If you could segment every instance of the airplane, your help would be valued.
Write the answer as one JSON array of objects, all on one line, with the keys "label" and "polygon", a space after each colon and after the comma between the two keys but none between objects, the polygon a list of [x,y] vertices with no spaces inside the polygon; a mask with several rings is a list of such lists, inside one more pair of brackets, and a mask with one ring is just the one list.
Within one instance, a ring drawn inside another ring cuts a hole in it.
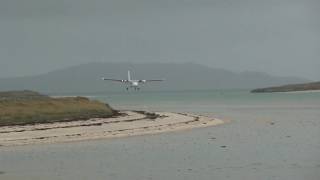
[{"label": "airplane", "polygon": [[149,82],[155,82],[164,81],[164,79],[158,79],[142,80],[135,80],[131,79],[131,74],[129,70],[128,73],[128,79],[118,79],[106,78],[102,77],[102,80],[106,80],[111,81],[119,82],[127,84],[130,84],[130,86],[128,86],[127,85],[126,90],[129,90],[129,88],[134,88],[134,90],[140,90],[139,83],[143,83],[142,84]]}]

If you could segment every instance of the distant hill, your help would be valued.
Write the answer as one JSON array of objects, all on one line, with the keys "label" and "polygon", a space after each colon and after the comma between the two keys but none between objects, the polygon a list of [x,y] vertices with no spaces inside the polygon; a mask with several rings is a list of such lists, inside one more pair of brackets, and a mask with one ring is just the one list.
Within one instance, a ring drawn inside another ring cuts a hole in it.
[{"label": "distant hill", "polygon": [[23,91],[12,91],[0,92],[0,101],[3,100],[23,100],[40,99],[48,99],[49,97],[50,96],[40,94],[40,93],[32,91],[25,90]]},{"label": "distant hill", "polygon": [[283,92],[300,91],[316,90],[320,90],[320,82],[313,82],[313,83],[295,84],[286,85],[282,86],[271,87],[265,88],[256,89],[251,91],[251,92],[256,93],[262,93],[279,92]]},{"label": "distant hill", "polygon": [[29,89],[46,93],[88,93],[93,92],[124,91],[125,88],[118,83],[102,81],[101,76],[124,79],[127,75],[127,70],[131,70],[133,78],[138,79],[142,79],[165,78],[167,81],[147,84],[141,89],[145,91],[162,90],[178,90],[233,89],[251,89],[260,87],[275,86],[283,84],[300,83],[308,82],[304,79],[291,77],[275,77],[264,73],[252,72],[235,73],[227,70],[212,68],[192,63],[134,63],[89,63],[63,69],[40,75],[30,77],[10,78],[0,79],[0,91],[17,90]]}]

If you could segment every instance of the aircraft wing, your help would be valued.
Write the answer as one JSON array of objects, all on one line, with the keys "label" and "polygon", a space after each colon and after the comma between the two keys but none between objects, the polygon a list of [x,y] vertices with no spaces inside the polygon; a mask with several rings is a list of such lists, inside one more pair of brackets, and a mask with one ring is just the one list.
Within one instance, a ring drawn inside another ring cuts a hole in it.
[{"label": "aircraft wing", "polygon": [[126,82],[126,80],[115,79],[107,78],[102,78],[102,80],[106,80],[118,82]]},{"label": "aircraft wing", "polygon": [[164,81],[164,79],[149,79],[151,80],[146,80],[147,82],[151,81],[149,82],[156,81]]},{"label": "aircraft wing", "polygon": [[140,80],[138,81],[144,83],[147,82],[155,82],[164,81],[164,79],[151,79],[147,80]]}]

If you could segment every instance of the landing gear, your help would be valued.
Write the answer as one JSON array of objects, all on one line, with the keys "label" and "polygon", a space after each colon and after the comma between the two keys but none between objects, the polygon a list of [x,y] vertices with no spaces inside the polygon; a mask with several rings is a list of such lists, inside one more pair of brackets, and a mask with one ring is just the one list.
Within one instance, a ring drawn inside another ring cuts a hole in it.
[{"label": "landing gear", "polygon": [[135,91],[139,91],[140,89],[140,87],[130,86],[131,87],[126,87],[126,90],[129,91],[130,89],[134,89]]}]

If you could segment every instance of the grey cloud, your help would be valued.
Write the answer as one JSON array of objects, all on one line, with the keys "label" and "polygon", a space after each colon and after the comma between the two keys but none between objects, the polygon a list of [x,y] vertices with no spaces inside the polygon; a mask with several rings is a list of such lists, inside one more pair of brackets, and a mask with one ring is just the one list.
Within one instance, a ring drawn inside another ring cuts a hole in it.
[{"label": "grey cloud", "polygon": [[0,77],[29,75],[42,73],[67,66],[83,63],[98,61],[124,61],[139,62],[143,61],[154,62],[195,62],[209,66],[229,69],[236,71],[261,71],[283,76],[297,76],[315,79],[320,79],[320,44],[320,25],[317,19],[319,13],[316,8],[320,4],[316,1],[288,0],[274,0],[270,1],[252,0],[167,0],[160,1],[156,0],[58,0],[54,1],[46,0],[1,0],[0,5]]}]

